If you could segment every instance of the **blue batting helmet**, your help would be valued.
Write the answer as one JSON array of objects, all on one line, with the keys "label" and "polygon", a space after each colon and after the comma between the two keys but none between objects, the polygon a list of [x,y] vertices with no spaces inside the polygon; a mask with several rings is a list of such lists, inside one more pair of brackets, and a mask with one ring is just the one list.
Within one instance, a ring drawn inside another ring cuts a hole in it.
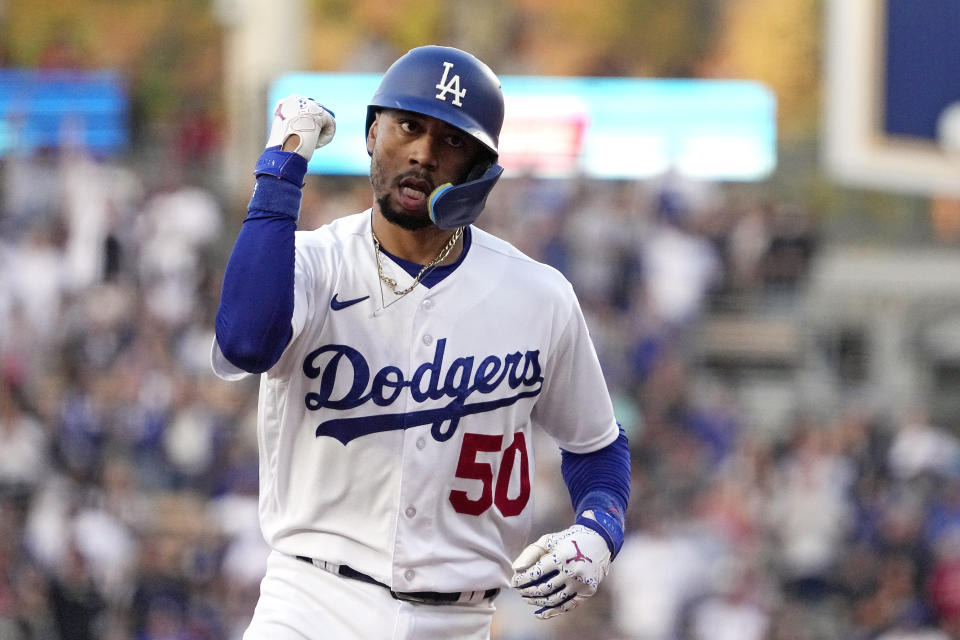
[{"label": "blue batting helmet", "polygon": [[493,154],[495,159],[498,154],[498,142],[504,116],[504,101],[499,80],[489,67],[471,54],[455,48],[431,45],[414,48],[394,62],[384,75],[378,88],[368,106],[366,128],[367,133],[378,110],[384,108],[399,109],[434,117],[471,135]]}]

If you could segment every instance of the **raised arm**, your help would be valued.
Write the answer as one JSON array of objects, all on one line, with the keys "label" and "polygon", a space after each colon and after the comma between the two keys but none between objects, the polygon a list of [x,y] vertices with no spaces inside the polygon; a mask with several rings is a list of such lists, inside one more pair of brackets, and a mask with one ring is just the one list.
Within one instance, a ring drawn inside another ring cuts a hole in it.
[{"label": "raised arm", "polygon": [[291,322],[294,304],[294,266],[295,238],[304,178],[314,150],[328,143],[333,138],[336,126],[333,113],[311,99],[290,95],[277,103],[269,139],[255,167],[256,182],[245,219],[226,266],[215,324],[217,345],[224,358],[237,368],[250,373],[261,373],[272,367],[279,359],[292,335]]}]

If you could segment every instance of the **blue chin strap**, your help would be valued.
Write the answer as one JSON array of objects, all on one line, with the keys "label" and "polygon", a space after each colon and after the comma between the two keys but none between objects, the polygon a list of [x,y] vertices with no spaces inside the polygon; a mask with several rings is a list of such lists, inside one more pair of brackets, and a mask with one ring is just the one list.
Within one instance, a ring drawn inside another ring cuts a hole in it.
[{"label": "blue chin strap", "polygon": [[480,178],[457,185],[447,183],[436,188],[431,194],[428,201],[429,215],[434,224],[441,229],[451,230],[472,224],[483,210],[487,197],[504,170],[502,166],[493,163]]}]

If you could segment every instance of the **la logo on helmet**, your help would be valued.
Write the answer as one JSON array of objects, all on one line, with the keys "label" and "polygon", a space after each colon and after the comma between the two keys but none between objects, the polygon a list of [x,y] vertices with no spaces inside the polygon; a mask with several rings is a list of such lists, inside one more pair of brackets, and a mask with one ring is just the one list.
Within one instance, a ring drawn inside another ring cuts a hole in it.
[{"label": "la logo on helmet", "polygon": [[446,102],[446,95],[449,91],[454,96],[451,104],[459,107],[463,106],[460,100],[466,95],[467,89],[460,89],[460,76],[456,74],[448,80],[450,69],[455,65],[451,62],[443,62],[444,69],[442,78],[436,87],[440,92],[434,97]]}]

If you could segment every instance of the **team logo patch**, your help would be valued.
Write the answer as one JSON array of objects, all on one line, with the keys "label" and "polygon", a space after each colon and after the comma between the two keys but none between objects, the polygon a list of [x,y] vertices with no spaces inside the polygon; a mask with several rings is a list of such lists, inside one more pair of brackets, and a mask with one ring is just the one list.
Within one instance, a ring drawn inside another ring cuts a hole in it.
[{"label": "team logo patch", "polygon": [[438,442],[448,441],[458,429],[460,419],[466,416],[493,411],[540,394],[544,380],[538,350],[518,351],[501,356],[491,355],[482,358],[474,356],[458,357],[444,367],[445,338],[436,342],[434,360],[419,365],[408,380],[400,368],[390,365],[372,373],[366,358],[356,349],[347,345],[329,344],[310,352],[303,361],[303,373],[309,378],[318,381],[319,387],[304,396],[306,408],[312,411],[324,410],[345,411],[372,404],[379,408],[393,405],[405,391],[416,404],[450,398],[446,404],[410,412],[377,411],[371,415],[328,419],[318,425],[315,435],[335,438],[345,445],[357,438],[375,433],[431,425],[431,435]]},{"label": "team logo patch", "polygon": [[443,64],[444,69],[442,78],[439,83],[435,86],[439,91],[435,98],[445,101],[447,93],[452,93],[453,97],[451,104],[460,107],[462,106],[461,100],[465,97],[467,90],[460,88],[460,77],[458,73],[449,78],[450,71],[454,65],[453,63],[444,61]]}]

